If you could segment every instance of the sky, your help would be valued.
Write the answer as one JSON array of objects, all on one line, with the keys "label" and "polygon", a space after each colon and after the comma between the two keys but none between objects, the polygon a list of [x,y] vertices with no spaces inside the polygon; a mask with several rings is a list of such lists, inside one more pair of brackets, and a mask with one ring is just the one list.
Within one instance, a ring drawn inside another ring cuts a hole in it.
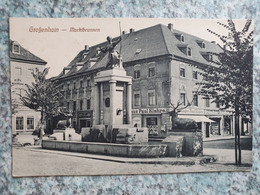
[{"label": "sky", "polygon": [[[120,35],[120,30],[129,32],[129,28],[133,28],[135,31],[159,24],[168,25],[168,23],[172,23],[175,29],[188,33],[209,41],[215,41],[220,44],[221,44],[220,40],[214,35],[208,32],[207,28],[221,35],[227,35],[227,30],[216,22],[220,22],[226,24],[226,20],[206,19],[208,20],[190,19],[151,18],[82,18],[10,18],[10,39],[19,43],[23,47],[35,55],[46,61],[47,63],[46,67],[50,67],[48,78],[58,75],[86,45],[92,46],[105,41],[107,36],[115,37]],[[95,29],[95,32],[70,32],[70,28],[76,28]],[[36,32],[37,29],[42,28],[49,28],[47,27],[59,29],[59,32]],[[238,30],[242,30],[246,20],[234,20],[235,23]]]}]

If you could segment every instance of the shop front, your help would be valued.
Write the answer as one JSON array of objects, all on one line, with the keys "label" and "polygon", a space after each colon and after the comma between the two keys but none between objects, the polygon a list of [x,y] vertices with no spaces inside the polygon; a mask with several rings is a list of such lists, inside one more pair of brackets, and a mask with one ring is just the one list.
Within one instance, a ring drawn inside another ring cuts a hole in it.
[{"label": "shop front", "polygon": [[147,127],[148,129],[148,136],[151,137],[166,137],[166,131],[171,129],[171,123],[170,116],[168,113],[168,112],[167,108],[150,108],[148,109],[132,109],[132,112],[133,124],[137,126],[138,127]]},{"label": "shop front", "polygon": [[77,120],[78,118],[77,123],[79,125],[75,125],[77,126],[77,130],[80,134],[82,128],[87,127],[91,127],[93,123],[93,111],[91,110],[87,110],[89,111],[78,111],[77,114]]}]

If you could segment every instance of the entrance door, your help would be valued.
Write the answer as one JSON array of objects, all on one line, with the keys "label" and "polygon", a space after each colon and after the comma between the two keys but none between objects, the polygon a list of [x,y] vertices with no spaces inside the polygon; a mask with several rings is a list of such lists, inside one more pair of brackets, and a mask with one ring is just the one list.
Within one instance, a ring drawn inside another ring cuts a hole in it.
[{"label": "entrance door", "polygon": [[216,122],[211,123],[212,133],[214,135],[220,135],[220,120],[222,119],[218,118],[210,118]]},{"label": "entrance door", "polygon": [[91,127],[91,120],[89,119],[79,119],[79,129],[81,133],[81,129],[85,127]]},{"label": "entrance door", "polygon": [[206,137],[210,137],[210,123],[206,123]]},{"label": "entrance door", "polygon": [[149,136],[157,136],[159,135],[158,128],[159,128],[158,125],[157,117],[148,117],[150,118],[146,118],[146,122],[148,130]]}]

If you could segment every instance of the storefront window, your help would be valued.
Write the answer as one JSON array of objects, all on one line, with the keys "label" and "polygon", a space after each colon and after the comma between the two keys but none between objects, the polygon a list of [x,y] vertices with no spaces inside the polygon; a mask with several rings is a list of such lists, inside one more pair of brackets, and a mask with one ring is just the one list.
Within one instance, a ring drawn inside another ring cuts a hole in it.
[{"label": "storefront window", "polygon": [[146,119],[148,131],[149,133],[149,135],[154,136],[158,136],[158,128],[157,117],[150,117]]}]

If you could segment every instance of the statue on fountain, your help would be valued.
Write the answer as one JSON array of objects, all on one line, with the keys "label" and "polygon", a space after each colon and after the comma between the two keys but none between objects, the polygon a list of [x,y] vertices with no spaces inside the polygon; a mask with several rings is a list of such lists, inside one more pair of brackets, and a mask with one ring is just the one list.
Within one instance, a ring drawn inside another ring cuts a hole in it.
[{"label": "statue on fountain", "polygon": [[122,59],[118,50],[115,49],[115,46],[121,41],[121,37],[116,41],[113,42],[112,37],[108,36],[107,39],[108,44],[104,48],[100,47],[99,46],[100,51],[102,51],[104,53],[109,52],[109,60],[107,65],[106,68],[114,68],[116,67],[121,68],[122,66]]}]

